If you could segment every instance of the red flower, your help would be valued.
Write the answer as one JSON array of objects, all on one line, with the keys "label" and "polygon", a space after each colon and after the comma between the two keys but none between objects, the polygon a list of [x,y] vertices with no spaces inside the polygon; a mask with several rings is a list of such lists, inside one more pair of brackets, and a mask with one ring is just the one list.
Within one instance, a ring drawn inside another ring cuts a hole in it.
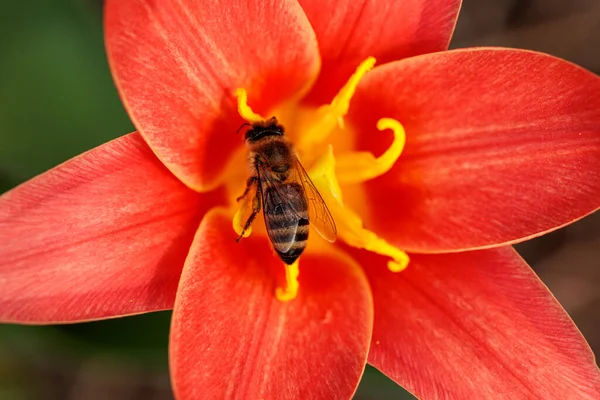
[{"label": "red flower", "polygon": [[[591,351],[563,309],[509,245],[559,228],[598,209],[600,200],[600,78],[568,62],[534,52],[494,48],[446,51],[460,4],[460,0],[350,1],[279,0],[274,2],[109,0],[106,6],[106,40],[110,62],[120,92],[138,131],[72,159],[0,197],[0,318],[7,322],[46,323],[91,320],[174,308],[170,357],[174,389],[178,398],[351,398],[367,361],[421,398],[491,399],[506,398],[600,399],[600,377]],[[281,120],[336,220],[341,246],[312,238],[300,262],[299,289],[291,267],[285,279],[281,261],[274,255],[258,221],[253,235],[237,244],[231,221],[247,175],[242,140],[235,132],[245,118],[256,118],[244,105],[245,92],[254,111],[266,117],[275,115]],[[372,55],[379,65],[365,75]],[[274,295],[279,285],[288,291]]]}]

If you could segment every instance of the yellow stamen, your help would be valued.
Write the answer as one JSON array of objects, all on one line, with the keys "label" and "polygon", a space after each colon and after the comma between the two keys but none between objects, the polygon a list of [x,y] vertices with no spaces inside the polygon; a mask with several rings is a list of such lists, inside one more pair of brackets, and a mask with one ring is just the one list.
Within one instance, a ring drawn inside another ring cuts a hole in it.
[{"label": "yellow stamen", "polygon": [[384,174],[390,170],[402,153],[406,140],[406,135],[403,126],[396,120],[389,118],[381,118],[377,124],[377,128],[381,131],[387,129],[393,130],[394,135],[394,139],[391,145],[381,156],[377,158],[370,152],[359,152],[349,153],[337,158],[336,169],[336,176],[339,181],[343,183],[361,183]]},{"label": "yellow stamen", "polygon": [[299,285],[297,278],[299,274],[298,259],[291,265],[285,264],[286,286],[285,288],[276,288],[276,298],[282,302],[286,302],[292,300],[297,296]]},{"label": "yellow stamen", "polygon": [[310,118],[305,118],[306,124],[300,124],[299,129],[302,134],[299,138],[298,149],[309,149],[325,140],[334,130],[336,126],[343,128],[344,124],[343,118],[347,113],[349,109],[351,99],[355,93],[357,85],[367,72],[373,68],[376,62],[375,57],[369,57],[358,66],[355,72],[334,98],[331,103],[320,107]]},{"label": "yellow stamen", "polygon": [[233,223],[233,228],[236,233],[239,237],[241,234],[243,238],[246,238],[250,236],[252,232],[252,228],[250,227],[245,231],[243,235],[242,234],[244,225],[246,221],[242,221],[244,208],[244,204],[242,204],[237,210],[233,218],[232,225]]},{"label": "yellow stamen", "polygon": [[398,272],[402,271],[407,267],[410,260],[406,253],[391,245],[389,243],[382,239],[372,232],[362,228],[362,221],[359,227],[356,223],[356,231],[358,234],[361,243],[356,243],[359,248],[361,247],[369,251],[382,255],[391,257],[394,260],[388,261],[387,266],[391,272]]},{"label": "yellow stamen", "polygon": [[247,94],[246,90],[242,88],[235,89],[234,96],[237,98],[238,112],[241,117],[247,121],[251,123],[256,123],[260,122],[265,121],[265,118],[256,113],[248,106],[247,101]]},{"label": "yellow stamen", "polygon": [[368,71],[370,71],[374,66],[377,60],[373,57],[369,57],[358,66],[354,74],[349,79],[342,89],[338,93],[330,104],[325,106],[330,110],[328,111],[335,114],[340,118],[346,115],[349,109],[350,101],[353,96],[360,81]]},{"label": "yellow stamen", "polygon": [[320,158],[315,164],[310,173],[314,183],[317,187],[322,195],[326,197],[326,203],[333,214],[336,218],[336,224],[338,224],[338,233],[345,242],[354,247],[361,248],[382,255],[388,256],[392,258],[387,265],[389,270],[393,272],[398,272],[404,270],[407,266],[409,262],[409,257],[405,252],[393,246],[372,232],[364,228],[362,221],[358,215],[348,208],[344,206],[343,201],[336,176],[336,161],[331,147],[329,147],[329,151]]},{"label": "yellow stamen", "polygon": [[[233,228],[237,235],[242,235],[243,239],[250,236],[252,232],[252,228],[250,226],[244,233],[243,230],[244,226],[249,215],[248,212],[252,207],[252,201],[255,199],[250,199],[248,196],[241,201],[232,220]],[[235,90],[234,95],[237,100],[238,113],[242,118],[251,123],[255,123],[265,121],[263,117],[253,111],[247,103],[247,91],[243,88],[239,88]]]}]

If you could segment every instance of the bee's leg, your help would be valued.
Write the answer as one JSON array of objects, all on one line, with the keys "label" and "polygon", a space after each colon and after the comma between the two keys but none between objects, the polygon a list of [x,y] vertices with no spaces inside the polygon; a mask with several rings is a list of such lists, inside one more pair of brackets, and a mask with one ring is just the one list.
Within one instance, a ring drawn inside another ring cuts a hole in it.
[{"label": "bee's leg", "polygon": [[259,180],[258,176],[251,176],[247,181],[246,188],[243,194],[236,199],[237,203],[238,202],[246,196],[249,192],[253,185],[258,184],[258,180]]},{"label": "bee's leg", "polygon": [[[240,235],[236,240],[238,243],[244,235],[245,232],[249,229],[253,222],[256,217],[261,210],[261,191],[259,186],[256,194],[252,200],[252,212],[245,223],[242,231]],[[243,197],[248,193],[246,193],[241,197]],[[249,190],[247,188],[246,192]]]}]

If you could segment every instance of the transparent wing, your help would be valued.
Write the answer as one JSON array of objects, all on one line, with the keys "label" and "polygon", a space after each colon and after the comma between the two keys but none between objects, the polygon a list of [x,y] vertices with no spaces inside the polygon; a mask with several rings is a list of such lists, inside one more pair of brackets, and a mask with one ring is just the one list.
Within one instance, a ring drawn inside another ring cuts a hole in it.
[{"label": "transparent wing", "polygon": [[298,193],[283,187],[278,187],[278,184],[274,183],[271,178],[271,174],[263,165],[259,165],[258,170],[261,189],[263,212],[267,233],[275,249],[282,253],[287,253],[293,245],[301,218],[294,208],[294,202],[297,202]]},{"label": "transparent wing", "polygon": [[336,241],[337,229],[334,220],[322,197],[310,179],[300,162],[297,160],[295,164],[296,181],[302,184],[308,205],[308,215],[310,224],[314,227],[321,237],[332,243]]}]

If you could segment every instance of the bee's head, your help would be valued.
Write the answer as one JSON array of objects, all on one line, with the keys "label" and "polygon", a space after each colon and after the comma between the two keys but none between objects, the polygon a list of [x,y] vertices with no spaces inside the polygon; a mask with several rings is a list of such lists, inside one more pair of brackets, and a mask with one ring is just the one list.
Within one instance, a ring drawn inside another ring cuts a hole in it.
[{"label": "bee's head", "polygon": [[266,121],[259,122],[251,124],[246,124],[242,125],[242,127],[250,125],[250,127],[245,133],[245,140],[248,142],[255,142],[265,137],[272,136],[284,136],[284,129],[282,125],[278,124],[277,119],[273,117]]}]

